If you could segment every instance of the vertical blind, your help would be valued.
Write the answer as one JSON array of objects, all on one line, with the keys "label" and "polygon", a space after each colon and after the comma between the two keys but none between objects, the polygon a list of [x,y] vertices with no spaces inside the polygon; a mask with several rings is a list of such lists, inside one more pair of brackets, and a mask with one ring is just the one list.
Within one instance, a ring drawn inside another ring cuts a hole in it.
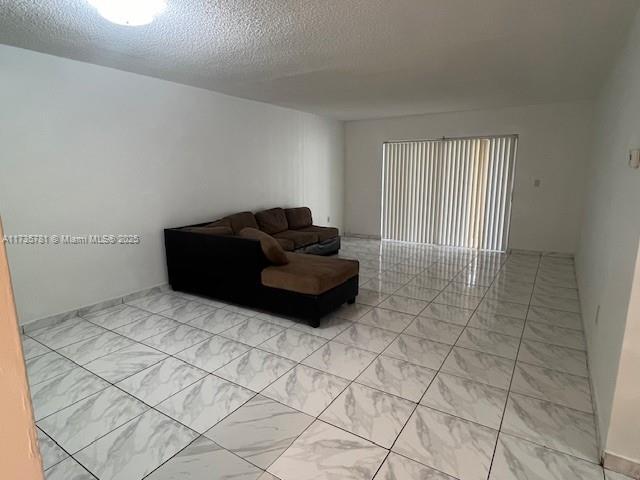
[{"label": "vertical blind", "polygon": [[386,142],[383,147],[383,158],[382,239],[500,251],[507,249],[516,150],[517,146],[517,135],[505,136],[398,142]]}]

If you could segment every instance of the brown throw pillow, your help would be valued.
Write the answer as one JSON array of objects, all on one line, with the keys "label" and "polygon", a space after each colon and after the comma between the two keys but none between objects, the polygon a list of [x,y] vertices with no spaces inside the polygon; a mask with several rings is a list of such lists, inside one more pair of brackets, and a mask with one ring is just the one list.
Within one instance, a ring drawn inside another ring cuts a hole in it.
[{"label": "brown throw pillow", "polygon": [[251,238],[260,241],[261,248],[266,258],[274,265],[285,265],[289,263],[289,261],[281,245],[271,236],[266,233],[254,228],[247,227],[240,231],[239,235],[246,238]]},{"label": "brown throw pillow", "polygon": [[230,227],[224,226],[197,226],[195,227],[187,227],[183,228],[183,230],[196,233],[202,233],[210,235],[232,235],[233,233]]}]

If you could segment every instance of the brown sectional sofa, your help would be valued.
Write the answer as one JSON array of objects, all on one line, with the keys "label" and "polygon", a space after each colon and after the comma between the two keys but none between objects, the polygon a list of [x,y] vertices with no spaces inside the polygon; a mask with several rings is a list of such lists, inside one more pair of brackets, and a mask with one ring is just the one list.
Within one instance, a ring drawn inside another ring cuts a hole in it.
[{"label": "brown sectional sofa", "polygon": [[199,294],[309,320],[314,327],[319,325],[320,318],[346,302],[353,303],[358,293],[358,261],[321,256],[337,252],[341,244],[338,229],[313,225],[311,211],[305,207],[290,209],[275,208],[255,213],[242,212],[208,223],[176,228],[165,229],[165,244],[169,282],[174,290]]}]

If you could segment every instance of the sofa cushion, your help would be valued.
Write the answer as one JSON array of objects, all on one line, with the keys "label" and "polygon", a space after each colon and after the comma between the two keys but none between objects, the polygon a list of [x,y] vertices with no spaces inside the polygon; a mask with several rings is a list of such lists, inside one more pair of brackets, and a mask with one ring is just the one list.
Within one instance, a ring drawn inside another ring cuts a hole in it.
[{"label": "sofa cushion", "polygon": [[239,234],[241,230],[248,227],[258,229],[258,225],[252,212],[241,212],[229,216],[224,219],[229,221],[232,229],[235,234]]},{"label": "sofa cushion", "polygon": [[318,235],[315,233],[290,230],[285,231],[274,234],[275,239],[284,238],[293,241],[295,248],[302,248],[311,244],[318,243],[319,239]]},{"label": "sofa cushion", "polygon": [[326,227],[316,226],[312,225],[312,226],[302,228],[297,231],[305,232],[309,232],[317,234],[320,242],[323,242],[335,238],[339,236],[339,229],[332,227]]},{"label": "sofa cushion", "polygon": [[261,275],[262,284],[269,287],[306,294],[319,295],[342,284],[351,278],[358,275],[359,265],[358,261],[303,254],[285,253],[290,263],[280,266],[271,266],[262,270]]},{"label": "sofa cushion", "polygon": [[272,235],[289,229],[285,212],[282,208],[271,208],[273,209],[264,210],[256,213],[255,217],[260,229],[261,230],[271,235]]},{"label": "sofa cushion", "polygon": [[299,207],[297,208],[293,208],[285,209],[285,213],[288,223],[289,229],[298,229],[312,225],[312,217],[311,210],[307,207]]},{"label": "sofa cushion", "polygon": [[289,261],[284,250],[278,242],[271,235],[254,228],[248,227],[241,230],[239,235],[246,238],[251,238],[259,241],[263,252],[269,262],[275,265],[286,265]]},{"label": "sofa cushion", "polygon": [[295,250],[295,245],[293,241],[289,239],[283,238],[275,238],[274,236],[275,239],[281,246],[285,251],[291,251]]},{"label": "sofa cushion", "polygon": [[211,226],[207,225],[203,226],[185,227],[181,229],[183,230],[196,233],[201,233],[211,235],[233,235],[233,232],[230,227],[226,226]]}]

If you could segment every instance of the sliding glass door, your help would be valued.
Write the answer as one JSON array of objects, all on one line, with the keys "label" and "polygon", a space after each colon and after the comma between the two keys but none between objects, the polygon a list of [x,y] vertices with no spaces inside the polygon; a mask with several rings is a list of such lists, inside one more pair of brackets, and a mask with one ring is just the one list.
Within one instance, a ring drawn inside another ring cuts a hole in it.
[{"label": "sliding glass door", "polygon": [[383,147],[382,221],[381,234],[383,239],[500,251],[507,249],[517,139],[517,135],[503,136],[396,142],[385,143]]}]

